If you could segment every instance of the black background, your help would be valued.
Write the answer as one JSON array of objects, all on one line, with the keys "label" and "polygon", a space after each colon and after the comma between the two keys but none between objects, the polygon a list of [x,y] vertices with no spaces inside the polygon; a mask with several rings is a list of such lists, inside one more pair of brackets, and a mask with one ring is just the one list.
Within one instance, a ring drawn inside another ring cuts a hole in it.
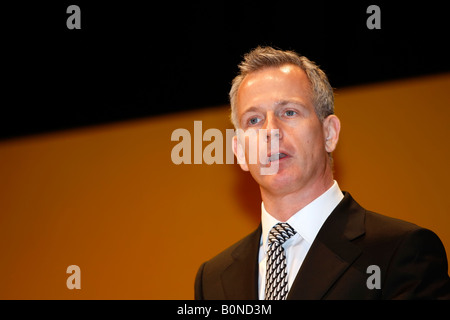
[{"label": "black background", "polygon": [[[405,1],[281,1],[274,1],[76,1],[19,1],[1,6],[2,88],[0,114],[0,139],[7,139],[25,135],[206,107],[227,104],[230,83],[237,71],[237,65],[246,52],[259,45],[270,45],[283,49],[292,49],[318,63],[328,75],[332,86],[336,88],[450,71],[450,52],[448,43],[450,12],[443,7],[444,1],[409,2]],[[81,10],[81,30],[69,30],[66,26],[67,6],[77,4]],[[381,10],[381,30],[369,30],[366,26],[367,6],[377,4]]]}]

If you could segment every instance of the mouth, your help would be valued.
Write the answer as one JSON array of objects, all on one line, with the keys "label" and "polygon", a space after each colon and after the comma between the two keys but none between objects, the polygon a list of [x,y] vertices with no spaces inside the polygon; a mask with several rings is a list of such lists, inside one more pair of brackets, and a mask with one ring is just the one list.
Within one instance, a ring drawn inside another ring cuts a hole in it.
[{"label": "mouth", "polygon": [[268,161],[271,162],[277,161],[285,158],[289,156],[288,155],[284,153],[280,152],[279,153],[275,153],[273,154],[268,157]]}]

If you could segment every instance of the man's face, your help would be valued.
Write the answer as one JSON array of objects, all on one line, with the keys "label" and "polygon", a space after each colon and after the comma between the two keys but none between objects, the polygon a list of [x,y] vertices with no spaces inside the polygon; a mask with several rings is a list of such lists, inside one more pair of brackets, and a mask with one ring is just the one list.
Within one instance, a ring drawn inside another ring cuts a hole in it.
[{"label": "man's face", "polygon": [[[245,143],[245,149],[238,143],[239,139],[235,137],[234,144],[235,154],[242,163],[245,157],[245,163],[241,164],[242,169],[249,170],[253,177],[259,184],[261,188],[273,193],[284,194],[306,189],[320,181],[328,165],[328,153],[334,149],[337,137],[331,147],[329,142],[330,128],[328,117],[323,124],[316,115],[312,101],[309,81],[305,73],[301,68],[291,65],[267,68],[250,74],[245,77],[239,88],[237,98],[237,112],[240,128],[246,131],[250,129],[266,129],[268,134],[263,142],[267,144],[267,154],[278,166],[278,171],[272,175],[261,175],[261,167],[265,167],[259,160],[254,164],[249,163],[249,152],[248,143]],[[270,140],[278,138],[270,133],[272,129],[278,129],[279,137],[279,156],[272,156],[270,150]]]}]

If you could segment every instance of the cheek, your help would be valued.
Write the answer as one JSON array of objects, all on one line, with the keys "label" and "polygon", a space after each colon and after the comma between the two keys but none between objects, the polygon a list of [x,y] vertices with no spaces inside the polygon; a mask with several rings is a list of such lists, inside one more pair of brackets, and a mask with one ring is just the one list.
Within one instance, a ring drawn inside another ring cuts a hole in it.
[{"label": "cheek", "polygon": [[267,155],[271,150],[271,148],[275,148],[273,152],[277,152],[279,149],[279,141],[271,143],[267,138],[267,130],[248,130],[245,134],[244,140],[245,152],[245,156],[248,163],[254,164],[258,164],[260,163],[267,164]]},{"label": "cheek", "polygon": [[304,157],[309,158],[316,158],[319,154],[323,153],[325,148],[324,144],[322,131],[316,128],[312,129],[304,128],[304,130],[300,130],[297,134],[295,138],[296,138],[297,151]]}]

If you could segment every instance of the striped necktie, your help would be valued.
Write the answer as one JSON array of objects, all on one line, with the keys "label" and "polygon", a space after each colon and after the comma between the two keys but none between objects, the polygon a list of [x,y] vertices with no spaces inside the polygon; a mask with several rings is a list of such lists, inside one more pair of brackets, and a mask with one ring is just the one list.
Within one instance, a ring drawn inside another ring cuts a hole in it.
[{"label": "striped necktie", "polygon": [[266,266],[266,275],[265,298],[267,300],[282,300],[286,299],[288,291],[288,286],[285,251],[281,244],[297,233],[288,223],[278,223],[270,230],[268,238],[268,258]]}]

